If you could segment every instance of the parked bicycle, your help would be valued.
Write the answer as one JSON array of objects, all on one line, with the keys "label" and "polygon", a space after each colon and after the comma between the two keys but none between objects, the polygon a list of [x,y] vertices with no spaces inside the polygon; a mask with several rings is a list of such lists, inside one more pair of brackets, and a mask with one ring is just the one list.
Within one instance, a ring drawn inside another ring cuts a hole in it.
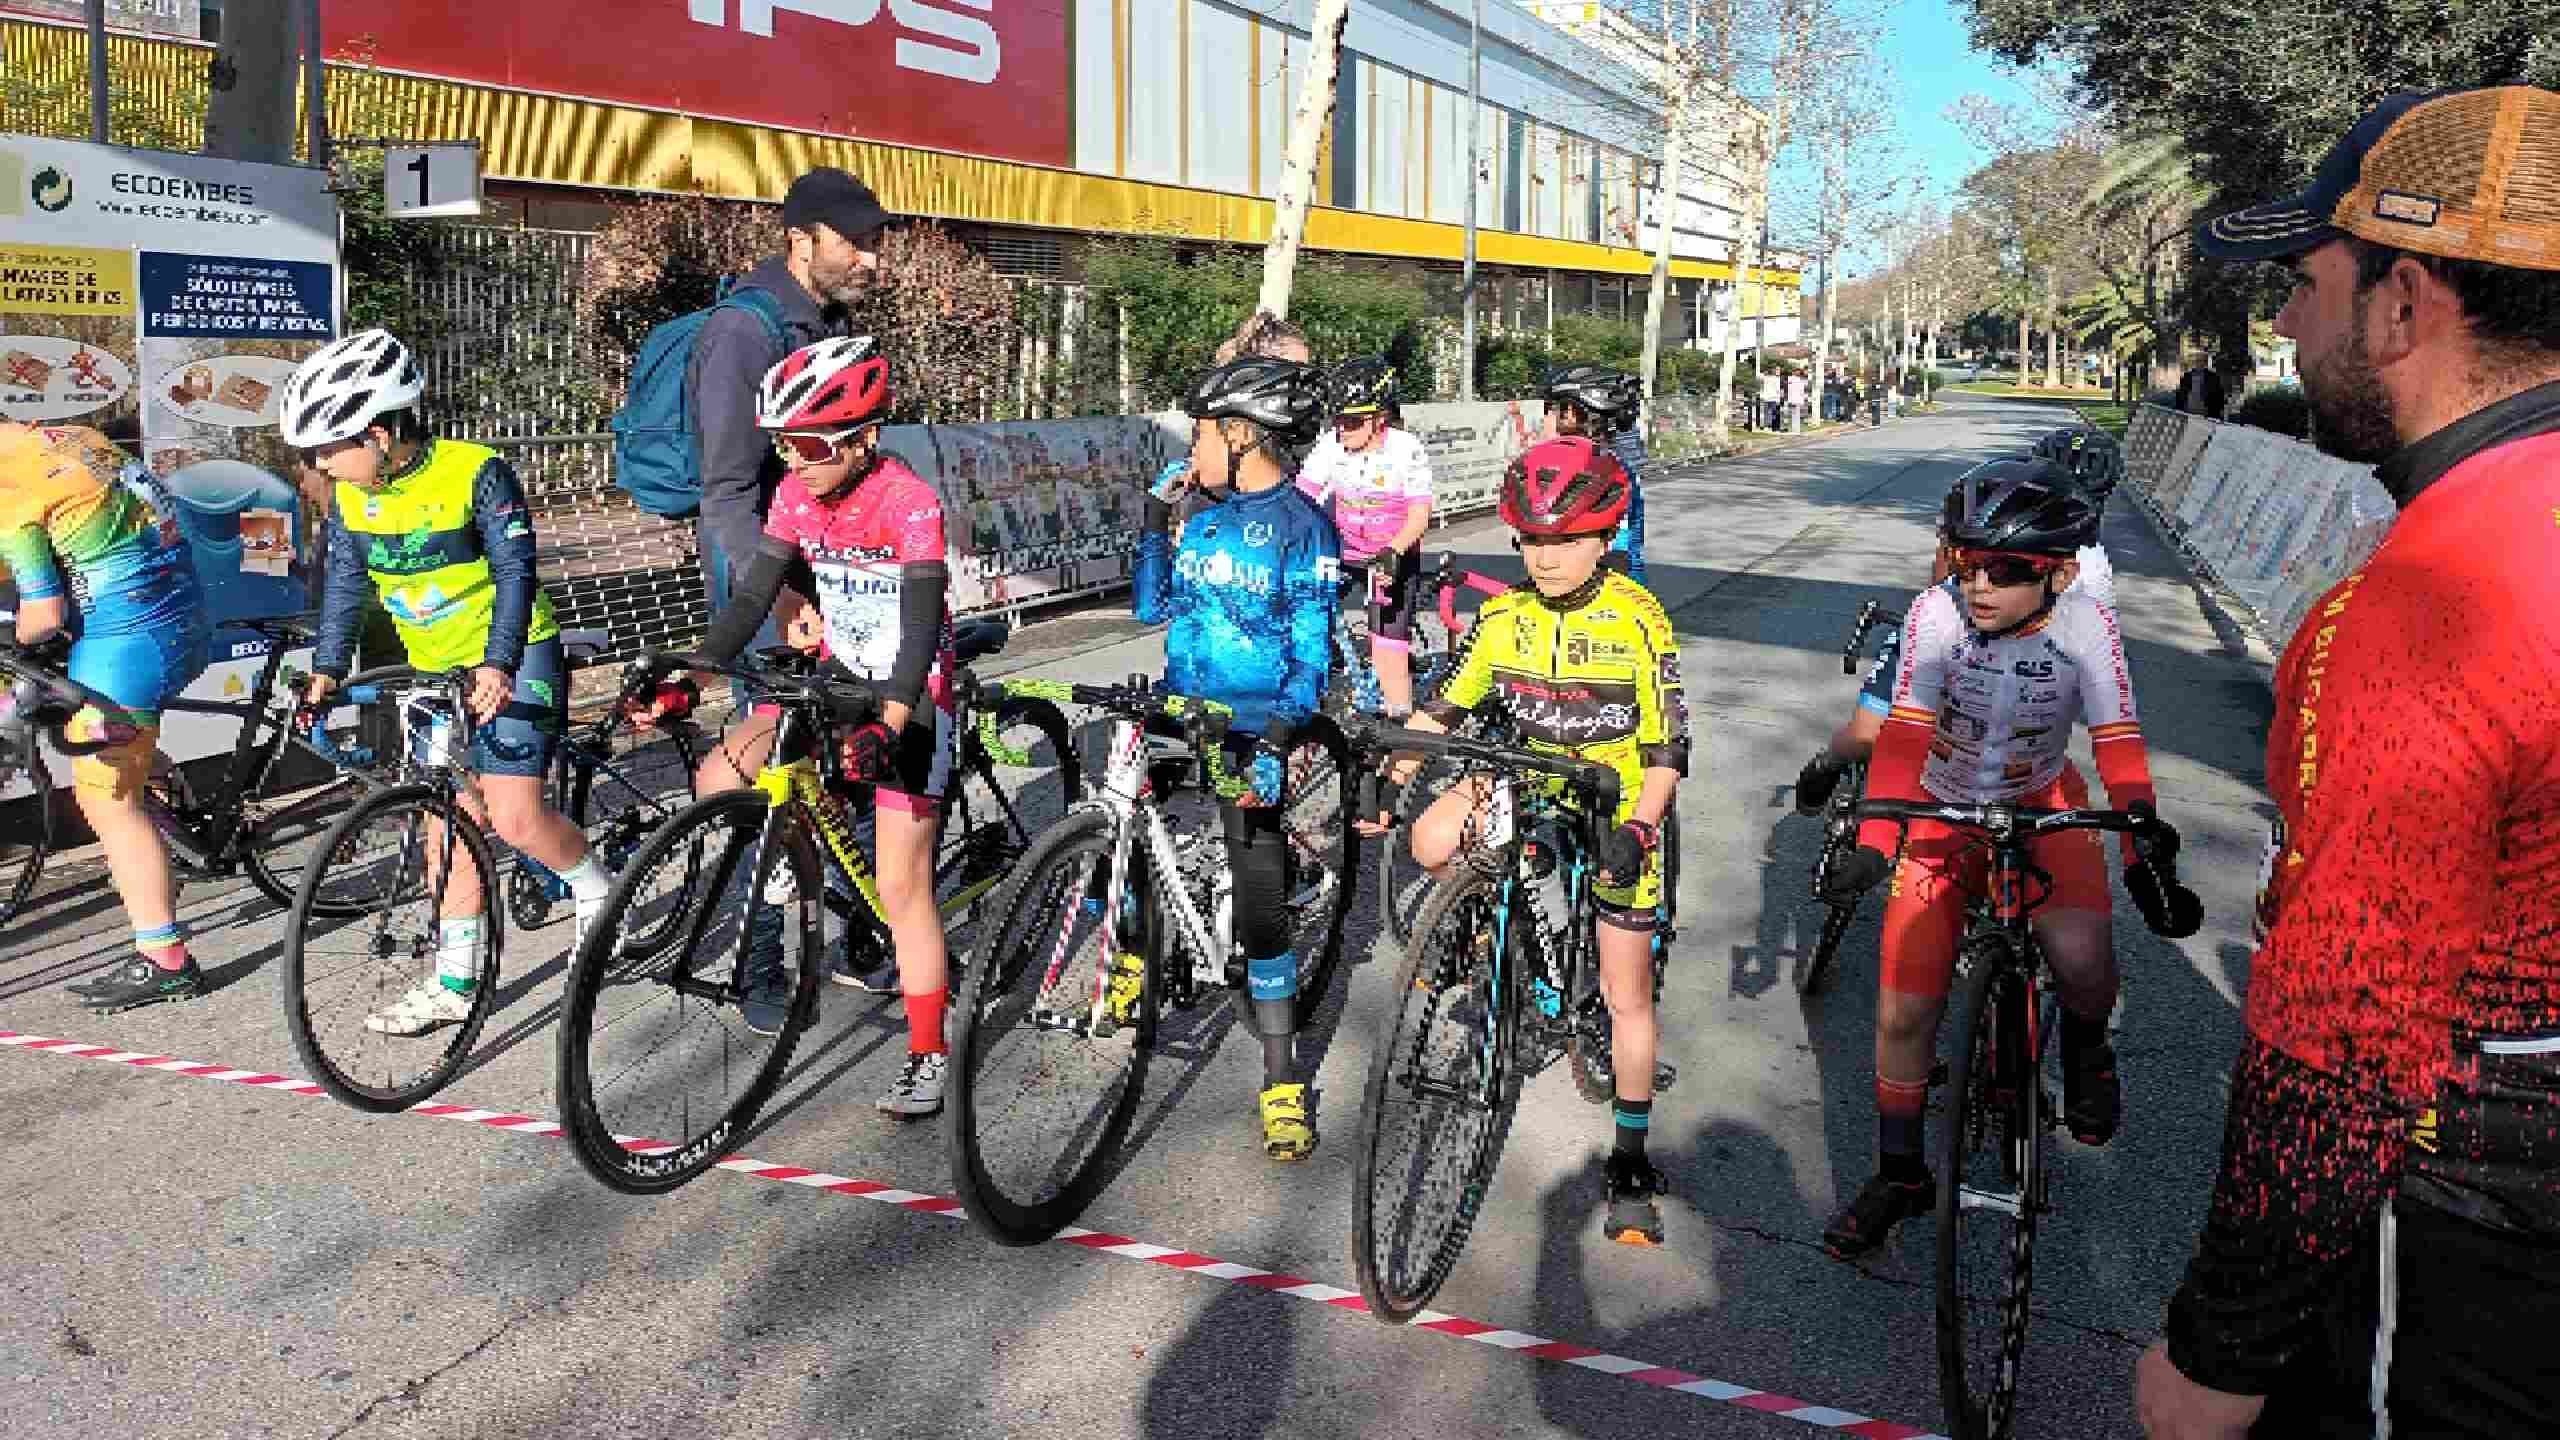
[{"label": "parked bicycle", "polygon": [[[1426,656],[1417,639],[1414,670],[1418,704],[1434,696],[1464,661],[1472,631],[1470,622],[1456,610],[1464,591],[1483,596],[1499,595],[1511,587],[1511,581],[1459,567],[1455,555],[1443,551],[1430,570],[1416,580],[1424,589],[1417,599],[1417,613],[1436,616],[1444,643]],[[1447,762],[1431,758],[1399,792],[1394,803],[1399,832],[1380,847],[1379,880],[1381,927],[1399,943],[1409,940],[1412,922],[1429,890],[1429,875],[1415,862],[1403,837],[1410,835],[1410,824],[1450,783],[1453,771]],[[1507,727],[1497,714],[1466,718],[1458,733],[1488,740],[1509,739]]]},{"label": "parked bicycle", "polygon": [[2007,1440],[2014,1429],[2020,1364],[2026,1334],[2037,1229],[2052,1207],[2048,1162],[2051,1132],[2061,1124],[2044,1069],[2048,1040],[2056,1032],[2058,1003],[2045,984],[2045,957],[2029,920],[2052,892],[2052,879],[2032,864],[2031,847],[2041,836],[2076,829],[2131,833],[2139,851],[2172,832],[2154,816],[2131,812],[1865,799],[1854,806],[1853,820],[1936,821],[1979,836],[1989,855],[1985,887],[1971,899],[1955,958],[1954,1035],[1943,1124],[1938,1127],[1936,1306],[1942,1404],[1955,1440]]},{"label": "parked bicycle", "polygon": [[[579,1162],[604,1185],[633,1194],[677,1189],[725,1156],[754,1123],[816,1013],[827,914],[832,910],[865,968],[893,956],[889,929],[838,768],[838,734],[878,716],[879,691],[789,648],[775,648],[750,665],[721,665],[699,655],[644,656],[631,671],[638,686],[675,667],[727,675],[756,685],[782,711],[772,759],[749,788],[701,798],[658,827],[628,863],[575,957],[564,998],[556,1071],[565,1131]],[[964,729],[935,864],[937,906],[947,927],[959,928],[1017,865],[1051,807],[1071,807],[1082,789],[1078,759],[1064,715],[1048,700],[979,684],[964,667],[958,679]],[[740,1012],[758,986],[777,988],[789,1010],[778,1034],[757,1034]],[[1002,626],[963,627],[958,653],[963,667],[1003,644]],[[1054,768],[1058,785],[1031,810],[1026,765]],[[841,896],[827,882],[830,863],[849,885]]]},{"label": "parked bicycle", "polygon": [[[1226,708],[1157,689],[1142,677],[1118,686],[1015,683],[1010,691],[1096,708],[1112,718],[1101,790],[1042,833],[989,914],[959,1006],[946,1105],[947,1137],[955,1186],[972,1219],[1002,1244],[1038,1244],[1071,1223],[1101,1187],[1136,1108],[1164,1006],[1188,1010],[1223,988],[1244,1002],[1244,966],[1232,943],[1232,883],[1216,809],[1186,812],[1171,803],[1196,784],[1231,800],[1247,787],[1226,754]],[[1301,1023],[1320,1006],[1337,961],[1356,876],[1347,787],[1349,748],[1333,723],[1319,716],[1298,729],[1287,764],[1283,806]],[[1124,954],[1141,960],[1136,977],[1119,974]]]},{"label": "parked bicycle", "polygon": [[[1798,993],[1809,997],[1821,989],[1863,897],[1829,898],[1826,888],[1832,869],[1856,849],[1858,827],[1852,810],[1864,794],[1869,762],[1863,759],[1850,762],[1823,809],[1823,838],[1812,872],[1812,895],[1825,906],[1825,919],[1816,941],[1796,971]],[[1878,601],[1870,600],[1861,605],[1842,653],[1843,674],[1856,675],[1865,659],[1868,635],[1880,625],[1898,631],[1903,617],[1882,609]]]},{"label": "parked bicycle", "polygon": [[[265,662],[243,699],[216,701],[177,697],[165,704],[163,712],[234,719],[240,729],[221,781],[202,793],[174,763],[158,764],[144,786],[143,803],[166,845],[178,884],[245,874],[262,894],[280,906],[292,906],[318,839],[355,798],[387,782],[391,774],[370,765],[338,770],[319,783],[284,795],[286,751],[297,746],[324,760],[332,755],[295,728],[295,697],[304,677],[283,665],[288,651],[311,645],[315,629],[309,616],[229,622],[225,628],[255,634],[266,647]],[[34,746],[35,726],[0,721],[0,779],[21,774],[32,791],[20,826],[0,837],[0,925],[32,905],[43,868],[55,846],[57,801],[53,779]],[[47,689],[69,683],[56,664],[34,651],[0,642],[0,671]],[[378,712],[360,704],[335,711],[328,730],[345,753]]]},{"label": "parked bicycle", "polygon": [[[1433,887],[1417,918],[1394,990],[1396,1004],[1364,1091],[1352,1240],[1362,1292],[1373,1316],[1402,1324],[1426,1306],[1452,1272],[1493,1179],[1525,1079],[1562,1054],[1584,1099],[1605,1104],[1614,1093],[1609,1016],[1598,985],[1596,854],[1619,797],[1620,777],[1607,765],[1454,735],[1383,728],[1361,738],[1363,754],[1420,752],[1454,761],[1459,781],[1483,781],[1489,797],[1471,819],[1467,843]],[[1676,817],[1665,816],[1664,892],[1676,893]],[[1657,996],[1672,936],[1667,925],[1655,938],[1653,966]],[[1545,891],[1561,887],[1563,908],[1551,917]]]}]

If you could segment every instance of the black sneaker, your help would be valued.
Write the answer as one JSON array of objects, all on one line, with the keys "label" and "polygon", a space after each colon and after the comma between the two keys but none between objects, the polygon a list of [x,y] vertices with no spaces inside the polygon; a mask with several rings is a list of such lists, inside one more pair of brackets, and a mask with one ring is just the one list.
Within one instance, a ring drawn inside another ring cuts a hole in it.
[{"label": "black sneaker", "polygon": [[112,1014],[154,1003],[192,999],[202,991],[202,973],[192,957],[177,971],[165,970],[137,954],[102,979],[73,988],[84,1007],[98,1014]]},{"label": "black sneaker", "polygon": [[1664,1232],[1656,1197],[1663,1188],[1661,1178],[1647,1157],[1611,1152],[1605,1166],[1607,1202],[1603,1228],[1605,1237],[1617,1243],[1643,1247],[1661,1246],[1664,1242]]},{"label": "black sneaker", "polygon": [[1823,1232],[1823,1246],[1836,1259],[1847,1259],[1873,1251],[1883,1243],[1895,1225],[1912,1216],[1928,1213],[1934,1209],[1935,1179],[1924,1169],[1916,1182],[1897,1182],[1880,1173],[1870,1178],[1849,1205],[1836,1216]]},{"label": "black sneaker", "polygon": [[2113,1045],[2105,1040],[2085,1047],[2076,1047],[2066,1042],[2062,1048],[2065,1085],[2064,1117],[2066,1128],[2079,1143],[2095,1147],[2108,1144],[2121,1124],[2122,1094]]}]

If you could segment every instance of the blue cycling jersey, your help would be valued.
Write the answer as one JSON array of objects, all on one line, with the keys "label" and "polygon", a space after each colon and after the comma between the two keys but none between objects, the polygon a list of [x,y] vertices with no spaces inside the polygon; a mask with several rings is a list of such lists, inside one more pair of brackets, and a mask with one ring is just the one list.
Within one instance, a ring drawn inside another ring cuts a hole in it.
[{"label": "blue cycling jersey", "polygon": [[1136,616],[1143,624],[1169,623],[1165,683],[1172,691],[1229,705],[1237,731],[1259,733],[1274,719],[1294,724],[1316,713],[1331,664],[1330,631],[1338,604],[1339,542],[1332,523],[1292,485],[1247,494],[1239,493],[1197,512],[1185,523],[1178,553],[1167,534],[1151,527],[1141,533],[1135,577]]},{"label": "blue cycling jersey", "polygon": [[1641,477],[1649,458],[1639,425],[1631,425],[1608,437],[1607,447],[1627,471],[1631,482],[1629,505],[1624,520],[1612,542],[1611,550],[1626,554],[1629,577],[1641,585],[1646,583],[1644,552],[1644,504]]}]

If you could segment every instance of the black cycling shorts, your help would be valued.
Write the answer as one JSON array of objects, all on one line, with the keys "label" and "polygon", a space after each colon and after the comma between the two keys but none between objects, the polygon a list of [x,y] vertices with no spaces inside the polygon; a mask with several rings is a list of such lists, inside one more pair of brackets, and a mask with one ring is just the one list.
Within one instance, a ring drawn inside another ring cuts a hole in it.
[{"label": "black cycling shorts", "polygon": [[1419,552],[1404,552],[1393,561],[1383,592],[1372,588],[1372,576],[1379,565],[1388,563],[1384,553],[1369,560],[1343,563],[1345,598],[1360,596],[1366,601],[1372,639],[1390,642],[1394,648],[1410,649],[1420,566]]}]

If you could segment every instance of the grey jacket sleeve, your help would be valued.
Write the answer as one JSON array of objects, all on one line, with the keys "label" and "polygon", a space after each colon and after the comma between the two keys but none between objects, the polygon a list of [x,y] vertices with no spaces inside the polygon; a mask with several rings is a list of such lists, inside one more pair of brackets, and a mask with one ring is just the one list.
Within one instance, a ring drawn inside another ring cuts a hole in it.
[{"label": "grey jacket sleeve", "polygon": [[733,567],[742,567],[757,548],[767,499],[762,482],[772,453],[770,437],[757,425],[757,390],[766,371],[782,357],[755,314],[728,307],[708,318],[697,338],[690,379],[703,482],[702,527],[709,539],[727,554]]}]

